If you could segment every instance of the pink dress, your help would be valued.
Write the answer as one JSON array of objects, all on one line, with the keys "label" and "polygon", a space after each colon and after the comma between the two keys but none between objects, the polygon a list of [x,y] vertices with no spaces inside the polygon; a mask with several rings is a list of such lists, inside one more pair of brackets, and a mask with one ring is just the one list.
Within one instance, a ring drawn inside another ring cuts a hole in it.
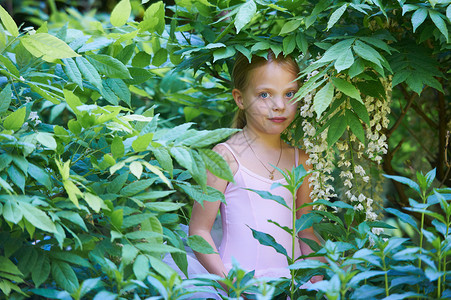
[{"label": "pink dress", "polygon": [[[273,180],[259,175],[249,170],[240,163],[237,156],[228,144],[222,143],[233,155],[238,164],[238,169],[234,176],[235,183],[228,183],[224,194],[225,196],[226,204],[221,203],[220,208],[223,231],[223,237],[218,251],[228,271],[232,266],[232,258],[239,262],[240,267],[248,271],[255,270],[255,277],[290,277],[287,260],[284,255],[277,252],[271,247],[260,244],[253,236],[250,228],[269,234],[274,237],[277,242],[284,247],[290,257],[292,250],[292,240],[291,235],[268,220],[272,220],[283,226],[292,228],[292,211],[273,200],[265,199],[254,192],[245,189],[265,190],[284,198],[288,206],[292,207],[293,203],[291,193],[282,186],[271,190],[271,185],[276,182],[286,184],[286,179]],[[296,241],[295,250],[295,258],[301,255],[299,244]],[[295,151],[295,164],[298,165],[298,151]]]}]

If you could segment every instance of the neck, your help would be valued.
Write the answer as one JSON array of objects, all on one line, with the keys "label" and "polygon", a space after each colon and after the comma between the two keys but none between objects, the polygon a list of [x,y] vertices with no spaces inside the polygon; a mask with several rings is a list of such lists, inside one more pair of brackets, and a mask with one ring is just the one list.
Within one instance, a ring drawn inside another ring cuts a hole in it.
[{"label": "neck", "polygon": [[249,142],[250,144],[255,145],[261,146],[267,149],[280,149],[281,145],[281,139],[280,134],[265,134],[251,129],[246,126],[243,129],[243,133]]}]

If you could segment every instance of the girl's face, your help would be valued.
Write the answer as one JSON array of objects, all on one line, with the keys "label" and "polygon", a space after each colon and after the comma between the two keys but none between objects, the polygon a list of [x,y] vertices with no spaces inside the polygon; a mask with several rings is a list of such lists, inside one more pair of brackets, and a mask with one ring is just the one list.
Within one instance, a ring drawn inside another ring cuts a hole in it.
[{"label": "girl's face", "polygon": [[243,90],[234,89],[232,92],[234,99],[239,108],[244,110],[245,112],[247,126],[251,129],[267,134],[279,134],[283,132],[294,119],[297,109],[297,104],[292,101],[293,97],[298,90],[297,75],[287,70],[287,68],[276,62],[269,62],[252,70],[248,73],[249,78],[247,87]]}]

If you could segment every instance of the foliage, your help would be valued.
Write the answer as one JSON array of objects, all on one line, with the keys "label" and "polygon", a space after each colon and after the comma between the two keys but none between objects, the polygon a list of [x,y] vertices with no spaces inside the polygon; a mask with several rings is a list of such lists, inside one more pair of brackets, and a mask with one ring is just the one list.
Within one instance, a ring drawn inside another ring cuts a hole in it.
[{"label": "foliage", "polygon": [[[449,298],[449,191],[430,192],[435,173],[417,176],[419,183],[400,177],[389,178],[407,184],[419,193],[421,202],[410,201],[409,214],[390,208],[386,209],[419,233],[419,241],[371,234],[371,228],[388,227],[380,222],[361,221],[361,215],[344,202],[319,201],[323,206],[342,208],[344,212],[316,211],[304,217],[327,241],[323,247],[309,243],[318,253],[327,257],[329,265],[319,265],[313,260],[298,261],[291,257],[292,279],[267,282],[241,270],[236,264],[226,279],[211,277],[184,280],[161,260],[169,252],[180,269],[186,273],[185,243],[198,251],[212,251],[195,237],[188,238],[177,224],[185,222],[191,201],[217,201],[222,195],[206,186],[205,169],[229,181],[232,175],[224,160],[208,148],[236,131],[227,128],[233,112],[229,94],[231,59],[238,51],[246,56],[266,54],[268,50],[297,57],[304,69],[301,80],[307,79],[297,96],[312,95],[313,119],[322,122],[327,147],[338,153],[344,152],[336,146],[353,137],[367,143],[366,128],[387,136],[389,148],[384,157],[383,169],[391,176],[404,172],[404,166],[391,160],[397,149],[405,156],[418,151],[401,137],[410,128],[407,121],[424,119],[430,127],[423,136],[439,137],[428,158],[431,165],[437,166],[437,181],[447,184],[444,138],[450,110],[444,103],[448,92],[445,72],[449,71],[449,40],[450,6],[444,1],[282,1],[248,0],[175,1],[175,5],[120,0],[110,14],[98,14],[93,10],[81,13],[73,7],[59,12],[54,1],[49,1],[50,9],[44,12],[33,2],[26,11],[38,28],[18,26],[6,10],[0,7],[0,227],[0,289],[5,296],[18,299],[34,295],[57,299],[153,297],[185,298],[198,291],[223,290],[223,297],[253,296],[269,299],[275,295],[294,293],[294,288],[316,273],[326,274],[326,280],[314,286],[320,293],[297,290],[293,298],[348,297],[358,299],[369,296],[399,298],[421,294]],[[392,104],[391,127],[384,130],[371,123],[379,108],[370,109],[370,98],[383,102],[391,96],[400,98],[401,110]],[[299,122],[287,135],[296,144],[305,133]],[[407,205],[408,198],[403,189],[396,185],[401,204]],[[438,104],[433,109],[424,111],[431,94]],[[420,217],[419,229],[410,213]],[[413,109],[415,118],[408,115]]]}]

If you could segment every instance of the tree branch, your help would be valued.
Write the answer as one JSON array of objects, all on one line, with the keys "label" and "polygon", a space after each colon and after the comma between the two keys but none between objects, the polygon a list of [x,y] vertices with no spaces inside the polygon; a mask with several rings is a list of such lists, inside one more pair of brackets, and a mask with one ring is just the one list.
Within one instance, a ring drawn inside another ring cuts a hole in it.
[{"label": "tree branch", "polygon": [[438,128],[438,124],[428,117],[420,107],[414,102],[413,104],[412,102],[412,107],[418,115],[424,119],[428,124],[431,128],[437,130]]},{"label": "tree branch", "polygon": [[408,99],[408,102],[405,107],[401,110],[401,113],[399,117],[396,121],[394,125],[387,131],[386,136],[389,137],[393,134],[393,133],[399,126],[403,120],[408,110],[412,104],[416,96],[416,93],[412,93],[409,95],[405,89],[405,87],[401,85],[399,85],[404,95],[405,99]]}]

